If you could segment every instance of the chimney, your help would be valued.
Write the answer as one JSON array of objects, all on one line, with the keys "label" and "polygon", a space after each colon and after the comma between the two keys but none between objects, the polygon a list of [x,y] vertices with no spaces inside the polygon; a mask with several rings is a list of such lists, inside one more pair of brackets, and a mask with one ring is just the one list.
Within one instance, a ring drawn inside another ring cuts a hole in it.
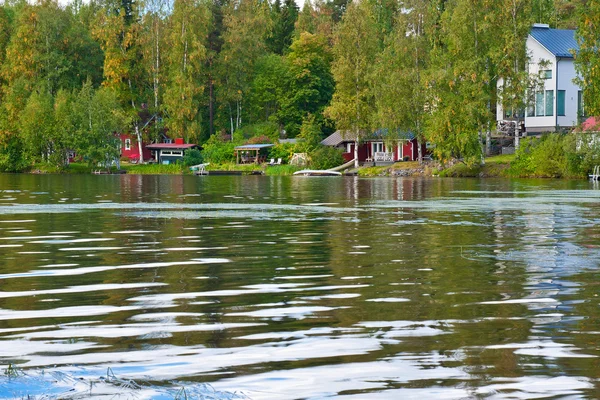
[{"label": "chimney", "polygon": [[182,138],[176,138],[175,140],[175,144],[181,145],[184,144],[184,139]]}]

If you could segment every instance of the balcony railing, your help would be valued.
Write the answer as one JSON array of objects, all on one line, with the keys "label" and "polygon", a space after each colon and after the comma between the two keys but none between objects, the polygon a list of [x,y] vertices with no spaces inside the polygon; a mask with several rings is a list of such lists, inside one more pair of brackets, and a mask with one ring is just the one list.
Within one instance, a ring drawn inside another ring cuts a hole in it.
[{"label": "balcony railing", "polygon": [[375,163],[376,162],[394,162],[394,153],[392,152],[375,152],[373,158]]}]

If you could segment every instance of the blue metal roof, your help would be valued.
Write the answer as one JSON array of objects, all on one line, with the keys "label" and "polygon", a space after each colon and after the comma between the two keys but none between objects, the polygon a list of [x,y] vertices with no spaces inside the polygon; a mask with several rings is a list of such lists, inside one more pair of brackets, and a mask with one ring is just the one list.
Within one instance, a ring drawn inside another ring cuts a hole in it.
[{"label": "blue metal roof", "polygon": [[554,55],[558,57],[573,58],[571,51],[579,51],[579,46],[575,38],[575,30],[566,30],[552,29],[548,27],[540,26],[534,26],[529,34],[544,47]]}]

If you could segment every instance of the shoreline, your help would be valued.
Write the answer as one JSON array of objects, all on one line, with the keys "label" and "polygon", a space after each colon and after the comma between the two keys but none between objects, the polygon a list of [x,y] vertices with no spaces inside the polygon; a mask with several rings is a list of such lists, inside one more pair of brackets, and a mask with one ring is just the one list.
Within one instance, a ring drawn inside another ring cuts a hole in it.
[{"label": "shoreline", "polygon": [[[475,178],[538,178],[561,179],[586,179],[588,175],[568,178],[544,175],[530,175],[516,172],[511,169],[511,164],[516,159],[514,155],[488,157],[483,164],[470,167],[458,160],[452,160],[444,165],[438,161],[426,161],[421,164],[416,161],[399,162],[388,166],[363,166],[356,170],[351,168],[347,170],[360,177],[410,177]],[[304,168],[286,164],[278,166],[256,165],[218,164],[207,170],[209,176],[211,171],[216,175],[253,175],[276,176],[291,176],[295,172]],[[157,164],[122,164],[120,170],[115,169],[111,172],[101,173],[101,175],[125,174],[132,175],[195,175],[189,168],[178,164],[165,165]],[[81,175],[97,173],[98,169],[86,165],[73,163],[67,170],[60,170],[42,165],[35,165],[31,170],[22,172],[28,174],[50,174]]]}]

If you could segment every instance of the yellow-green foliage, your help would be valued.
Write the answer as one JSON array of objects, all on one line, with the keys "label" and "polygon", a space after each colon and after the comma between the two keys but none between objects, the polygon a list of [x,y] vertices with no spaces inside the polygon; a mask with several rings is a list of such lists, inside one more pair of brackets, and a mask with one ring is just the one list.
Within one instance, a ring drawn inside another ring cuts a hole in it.
[{"label": "yellow-green foliage", "polygon": [[588,171],[592,166],[593,160],[597,160],[598,150],[593,146],[581,146],[578,150],[576,144],[578,139],[576,135],[552,134],[547,134],[537,138],[531,138],[522,140],[515,159],[511,165],[509,172],[510,176],[527,177],[576,178],[585,177]]}]

